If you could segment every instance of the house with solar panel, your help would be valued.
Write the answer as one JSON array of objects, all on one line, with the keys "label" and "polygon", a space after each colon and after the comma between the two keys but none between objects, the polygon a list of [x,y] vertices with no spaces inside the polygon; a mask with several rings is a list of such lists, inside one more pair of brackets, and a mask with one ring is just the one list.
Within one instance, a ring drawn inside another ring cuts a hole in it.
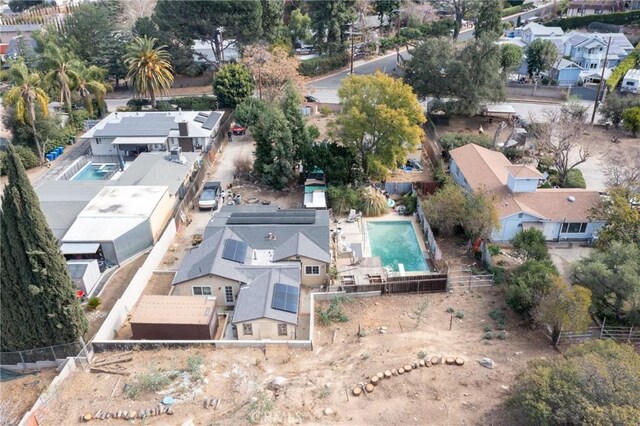
[{"label": "house with solar panel", "polygon": [[328,211],[303,209],[285,210],[271,205],[228,205],[222,207],[213,217],[206,227],[201,244],[186,254],[173,280],[172,295],[189,295],[216,296],[218,306],[233,310],[232,323],[239,339],[278,339],[287,340],[295,338],[298,321],[301,287],[316,288],[326,284],[328,268],[331,260],[330,247],[329,216]]},{"label": "house with solar panel", "polygon": [[113,112],[103,119],[81,136],[79,140],[90,140],[92,156],[96,157],[103,156],[118,157],[121,163],[127,158],[135,157],[144,152],[162,152],[179,150],[181,152],[207,151],[212,148],[217,151],[215,144],[219,139],[218,135],[224,111],[180,111],[158,112],[139,111],[137,112]]}]

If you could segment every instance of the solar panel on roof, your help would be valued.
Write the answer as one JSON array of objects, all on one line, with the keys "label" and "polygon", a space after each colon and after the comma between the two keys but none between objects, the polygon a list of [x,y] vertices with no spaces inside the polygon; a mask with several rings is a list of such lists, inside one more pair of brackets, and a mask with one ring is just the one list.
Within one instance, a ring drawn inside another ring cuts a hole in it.
[{"label": "solar panel on roof", "polygon": [[309,210],[279,210],[281,211],[272,212],[244,213],[240,212],[232,213],[226,223],[230,225],[247,224],[311,224],[315,223],[315,211]]},{"label": "solar panel on roof", "polygon": [[195,117],[194,120],[195,121],[200,123],[204,123],[206,121],[206,117],[204,117],[199,115]]},{"label": "solar panel on roof", "polygon": [[202,117],[204,117],[205,118],[209,116],[209,114],[210,113],[200,112],[196,115]]},{"label": "solar panel on roof", "polygon": [[288,285],[281,283],[275,283],[272,299],[272,309],[288,312],[295,314],[298,312],[299,292],[299,288],[294,286]]},{"label": "solar panel on roof", "polygon": [[244,264],[246,256],[247,246],[245,242],[232,239],[226,239],[225,242],[222,255],[222,258],[228,260],[243,264]]}]

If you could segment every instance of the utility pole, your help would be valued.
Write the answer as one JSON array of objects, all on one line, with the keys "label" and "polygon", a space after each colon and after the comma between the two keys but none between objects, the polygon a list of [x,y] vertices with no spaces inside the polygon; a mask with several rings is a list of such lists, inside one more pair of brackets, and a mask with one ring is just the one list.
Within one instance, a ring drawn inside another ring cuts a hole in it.
[{"label": "utility pole", "polygon": [[592,115],[591,120],[591,124],[593,124],[597,110],[599,101],[604,80],[604,76],[606,68],[608,55],[612,38],[610,36],[607,46],[604,60],[603,67],[595,101]]},{"label": "utility pole", "polygon": [[353,75],[354,52],[354,27],[352,22],[351,27],[351,47],[350,66],[350,74]]}]

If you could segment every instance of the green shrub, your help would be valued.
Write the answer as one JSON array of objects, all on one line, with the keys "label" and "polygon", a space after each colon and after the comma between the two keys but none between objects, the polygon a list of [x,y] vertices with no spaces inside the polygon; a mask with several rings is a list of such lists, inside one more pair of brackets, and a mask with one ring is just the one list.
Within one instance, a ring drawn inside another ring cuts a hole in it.
[{"label": "green shrub", "polygon": [[493,320],[497,321],[504,320],[505,318],[505,313],[502,311],[498,309],[493,309],[489,314],[489,315]]},{"label": "green shrub", "polygon": [[506,279],[505,274],[505,270],[503,267],[499,266],[494,266],[492,269],[493,276],[493,280],[495,284],[501,284],[505,283]]},{"label": "green shrub", "polygon": [[169,374],[165,372],[159,372],[161,371],[151,369],[147,374],[138,374],[133,383],[127,385],[125,389],[125,395],[130,399],[136,399],[143,394],[149,392],[155,392],[169,385],[170,381]]},{"label": "green shrub", "polygon": [[336,296],[332,299],[328,308],[324,311],[319,305],[316,310],[318,314],[319,322],[323,325],[328,325],[334,322],[346,322],[350,320],[343,311],[341,305],[346,299],[346,298],[340,296]]},{"label": "green shrub", "polygon": [[439,141],[443,149],[447,151],[472,143],[486,148],[490,148],[494,145],[492,139],[487,135],[456,133],[449,132],[440,137]]},{"label": "green shrub", "polygon": [[448,307],[446,311],[446,312],[451,314],[455,313],[455,309],[452,307]]},{"label": "green shrub", "polygon": [[87,305],[91,310],[95,310],[102,302],[100,298],[95,296],[90,298],[89,299]]},{"label": "green shrub", "polygon": [[500,340],[505,340],[506,338],[506,333],[505,331],[501,331],[495,336]]},{"label": "green shrub", "polygon": [[331,108],[327,105],[321,105],[319,109],[319,113],[324,117],[330,116],[329,115],[333,112]]},{"label": "green shrub", "polygon": [[195,380],[203,380],[202,367],[204,363],[203,358],[200,356],[187,357],[187,366],[192,378]]},{"label": "green shrub", "polygon": [[579,188],[586,189],[586,183],[583,176],[581,170],[577,169],[572,169],[567,173],[564,185],[565,188]]},{"label": "green shrub", "polygon": [[348,213],[352,209],[358,209],[360,202],[359,192],[350,187],[342,186],[329,186],[327,193],[330,205],[333,210],[334,214],[341,215]]},{"label": "green shrub", "polygon": [[524,155],[524,151],[515,147],[510,147],[503,150],[502,151],[503,154],[512,162],[516,162],[521,159],[522,159]]},{"label": "green shrub", "polygon": [[489,331],[490,332],[485,332],[483,336],[483,339],[488,340],[492,340],[493,338],[493,333]]},{"label": "green shrub", "polygon": [[298,69],[301,75],[309,77],[319,76],[344,67],[349,63],[350,57],[350,52],[343,52],[345,53],[328,56],[322,56],[306,60],[301,62]]},{"label": "green shrub", "polygon": [[202,95],[203,96],[197,96],[175,97],[171,99],[171,104],[175,105],[183,110],[188,111],[205,111],[216,110],[217,105],[215,97]]},{"label": "green shrub", "polygon": [[504,331],[506,328],[506,321],[505,319],[501,319],[497,321],[497,323],[496,328],[501,331]]},{"label": "green shrub", "polygon": [[456,317],[460,319],[464,318],[464,314],[465,315],[463,311],[457,311],[455,314]]},{"label": "green shrub", "polygon": [[549,255],[545,235],[539,230],[531,227],[530,229],[524,230],[518,233],[511,242],[514,249],[519,255],[524,257],[527,260],[531,259],[540,261],[549,259]]},{"label": "green shrub", "polygon": [[501,10],[502,17],[505,17],[513,15],[522,12],[523,8],[523,6],[515,6],[513,7],[505,8]]},{"label": "green shrub", "polygon": [[633,11],[631,12],[614,13],[603,15],[591,15],[557,19],[556,19],[546,23],[545,26],[559,26],[565,31],[572,29],[587,27],[590,23],[595,22],[607,24],[622,25],[627,25],[637,23],[640,19],[640,11]]},{"label": "green shrub", "polygon": [[608,79],[607,78],[606,83],[610,91],[613,91],[623,79],[626,74],[629,70],[633,69],[637,66],[640,61],[640,42],[633,51],[615,67]]},{"label": "green shrub", "polygon": [[488,249],[489,253],[493,256],[499,255],[501,252],[501,250],[499,246],[492,244],[491,243],[488,247]]},{"label": "green shrub", "polygon": [[484,327],[484,331],[485,333],[492,332],[493,330],[493,328],[491,324],[485,324]]},{"label": "green shrub", "polygon": [[[29,169],[35,167],[39,165],[39,160],[36,154],[29,148],[24,146],[16,145],[14,148],[16,153],[20,159],[25,169]],[[0,174],[5,176],[6,172],[6,168],[7,154],[0,151]]]},{"label": "green shrub", "polygon": [[420,350],[417,355],[419,359],[423,359],[427,358],[428,354],[426,351]]},{"label": "green shrub", "polygon": [[407,215],[411,215],[416,212],[417,204],[417,196],[410,193],[408,193],[404,195],[399,199],[398,204],[403,205],[406,207],[405,214]]}]

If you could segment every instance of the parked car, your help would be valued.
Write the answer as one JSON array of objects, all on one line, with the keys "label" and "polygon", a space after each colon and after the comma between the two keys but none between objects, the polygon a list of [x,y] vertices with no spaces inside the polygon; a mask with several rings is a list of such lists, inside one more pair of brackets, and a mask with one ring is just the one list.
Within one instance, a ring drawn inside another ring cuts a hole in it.
[{"label": "parked car", "polygon": [[218,199],[221,193],[221,182],[214,181],[210,181],[204,183],[203,189],[198,202],[198,206],[200,210],[216,210],[218,207]]},{"label": "parked car", "polygon": [[315,97],[310,95],[306,95],[304,98],[305,101],[308,102],[317,103],[320,101]]},{"label": "parked car", "polygon": [[244,135],[246,132],[247,128],[238,124],[234,124],[234,125],[232,128],[232,133],[235,135]]}]

